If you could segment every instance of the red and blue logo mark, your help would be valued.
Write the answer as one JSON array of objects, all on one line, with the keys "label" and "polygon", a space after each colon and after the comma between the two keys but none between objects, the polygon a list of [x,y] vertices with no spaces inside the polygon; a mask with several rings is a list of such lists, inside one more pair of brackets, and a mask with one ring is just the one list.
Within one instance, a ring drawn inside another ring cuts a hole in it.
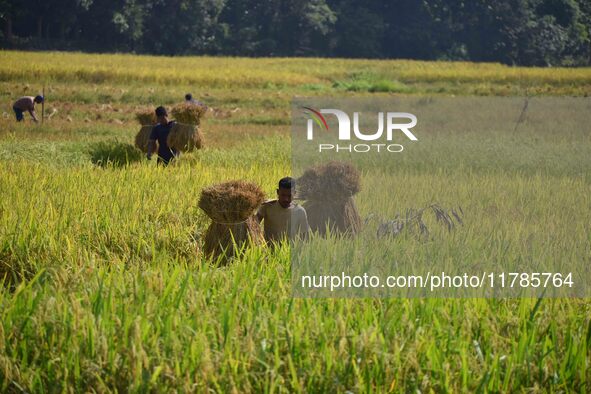
[{"label": "red and blue logo mark", "polygon": [[310,116],[321,129],[323,128],[328,131],[329,129],[328,125],[324,117],[320,112],[320,111],[314,109],[310,107],[304,107],[306,106],[302,107],[304,109],[303,113],[309,116]]}]

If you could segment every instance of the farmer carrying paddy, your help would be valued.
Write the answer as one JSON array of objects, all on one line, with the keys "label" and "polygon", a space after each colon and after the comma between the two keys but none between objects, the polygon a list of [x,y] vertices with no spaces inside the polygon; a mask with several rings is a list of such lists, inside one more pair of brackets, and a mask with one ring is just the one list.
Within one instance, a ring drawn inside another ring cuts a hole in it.
[{"label": "farmer carrying paddy", "polygon": [[170,148],[167,143],[167,138],[175,121],[168,121],[168,114],[166,110],[163,106],[159,106],[155,111],[158,123],[152,130],[149,138],[148,147],[147,159],[150,160],[153,153],[156,141],[158,141],[158,158],[157,163],[167,165],[171,162],[170,161],[179,156],[179,152],[173,148]]},{"label": "farmer carrying paddy", "polygon": [[44,100],[44,96],[39,95],[35,97],[29,96],[25,96],[20,98],[14,102],[13,106],[13,110],[15,114],[17,122],[23,121],[24,119],[23,113],[26,111],[29,112],[34,122],[38,122],[35,112],[35,103],[42,103]]},{"label": "farmer carrying paddy", "polygon": [[264,234],[266,242],[277,242],[284,238],[288,237],[292,239],[299,237],[304,239],[308,237],[309,228],[306,211],[303,207],[293,202],[293,196],[295,193],[295,181],[289,177],[280,179],[277,191],[277,199],[264,202],[259,209],[257,213],[257,219],[264,222]]},{"label": "farmer carrying paddy", "polygon": [[190,104],[197,105],[203,107],[207,110],[208,108],[209,107],[202,102],[196,99],[194,99],[191,93],[187,93],[185,96],[185,102],[186,104]]}]

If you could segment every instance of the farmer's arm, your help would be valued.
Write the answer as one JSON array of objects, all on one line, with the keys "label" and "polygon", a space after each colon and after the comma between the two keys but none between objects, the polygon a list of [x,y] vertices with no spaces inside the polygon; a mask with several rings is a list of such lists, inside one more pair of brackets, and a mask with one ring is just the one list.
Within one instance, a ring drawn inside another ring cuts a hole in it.
[{"label": "farmer's arm", "polygon": [[262,204],[257,211],[256,216],[257,219],[259,223],[264,219],[265,215],[265,204]]},{"label": "farmer's arm", "polygon": [[29,109],[29,112],[32,118],[35,122],[38,122],[34,109],[33,107],[33,109]]}]

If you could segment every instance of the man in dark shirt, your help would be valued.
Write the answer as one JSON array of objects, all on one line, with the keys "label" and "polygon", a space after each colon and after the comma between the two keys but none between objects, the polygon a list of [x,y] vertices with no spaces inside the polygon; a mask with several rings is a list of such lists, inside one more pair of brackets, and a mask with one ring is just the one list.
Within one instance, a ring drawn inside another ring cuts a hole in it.
[{"label": "man in dark shirt", "polygon": [[35,103],[42,103],[44,100],[43,96],[39,95],[35,97],[29,96],[25,96],[18,99],[13,105],[13,111],[15,112],[16,120],[19,122],[24,120],[23,114],[25,111],[29,112],[34,122],[38,122],[35,112]]},{"label": "man in dark shirt", "polygon": [[167,138],[174,123],[174,121],[169,121],[167,112],[164,107],[160,106],[155,110],[158,121],[158,124],[153,129],[150,135],[148,146],[147,158],[150,160],[153,152],[156,139],[159,146],[158,151],[158,159],[157,163],[160,164],[168,165],[171,160],[178,156],[178,152],[174,149],[171,149],[167,144]]}]

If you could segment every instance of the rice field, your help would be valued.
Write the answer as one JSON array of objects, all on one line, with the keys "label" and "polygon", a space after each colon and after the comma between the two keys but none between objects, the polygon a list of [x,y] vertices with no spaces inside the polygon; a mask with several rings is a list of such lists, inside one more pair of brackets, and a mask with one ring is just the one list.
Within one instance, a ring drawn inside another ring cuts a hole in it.
[{"label": "rice field", "polygon": [[[591,376],[591,303],[588,298],[424,299],[387,298],[319,299],[292,297],[290,250],[286,244],[277,249],[253,248],[231,265],[217,268],[197,252],[210,220],[197,206],[201,189],[222,181],[240,179],[256,182],[271,199],[279,179],[291,172],[290,99],[303,96],[367,97],[479,95],[587,96],[591,91],[591,69],[527,69],[488,64],[330,59],[158,58],[145,56],[10,52],[0,54],[0,276],[5,278],[0,290],[0,392],[11,392],[477,392],[590,392]],[[397,185],[392,198],[371,192],[384,184],[380,176],[366,180],[358,199],[360,215],[367,218],[380,205],[388,205],[388,214],[435,201],[445,206],[463,205],[466,225],[426,246],[411,237],[400,238],[392,246],[410,260],[441,256],[479,256],[484,249],[489,263],[512,257],[573,260],[582,267],[591,263],[591,130],[567,128],[559,135],[536,128],[482,135],[476,130],[462,130],[425,137],[423,148],[405,157],[390,176]],[[178,165],[160,169],[131,147],[139,127],[135,112],[150,105],[173,105],[188,92],[214,109],[202,122],[204,149],[183,155]],[[39,93],[45,85],[47,114],[54,114],[42,125],[14,123],[11,104],[19,95]],[[560,255],[542,255],[540,245],[555,244]],[[446,241],[463,240],[461,251]],[[325,253],[337,252],[324,242]]]}]

